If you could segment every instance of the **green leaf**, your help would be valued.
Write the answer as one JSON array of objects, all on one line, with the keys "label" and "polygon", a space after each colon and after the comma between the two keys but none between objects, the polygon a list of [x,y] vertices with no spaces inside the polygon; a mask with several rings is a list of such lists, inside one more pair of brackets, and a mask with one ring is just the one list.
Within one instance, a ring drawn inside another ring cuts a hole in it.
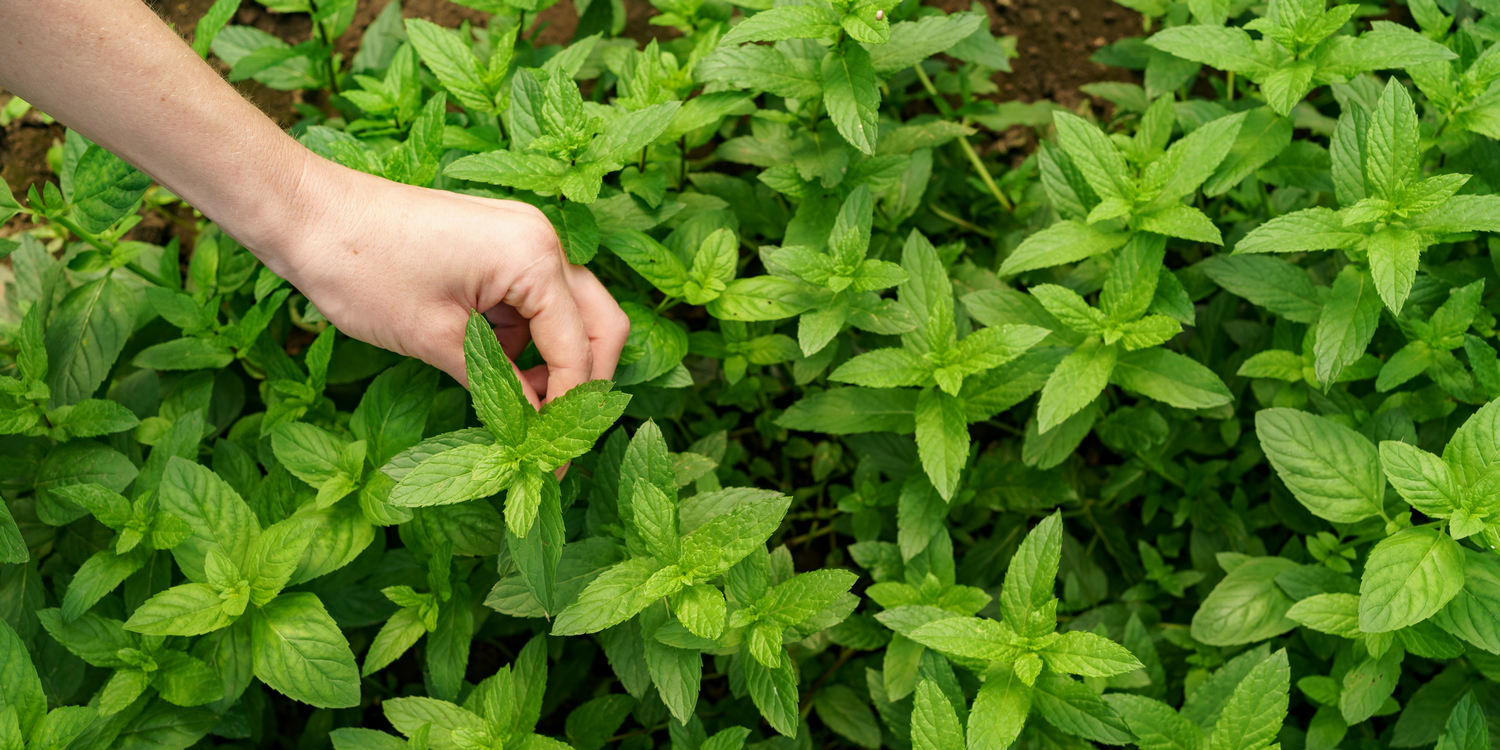
[{"label": "green leaf", "polygon": [[1297,623],[1285,616],[1294,603],[1276,583],[1277,575],[1297,567],[1295,562],[1277,557],[1256,557],[1245,561],[1229,572],[1203,601],[1192,620],[1191,632],[1195,640],[1206,644],[1224,646],[1248,644],[1278,635],[1295,628]]},{"label": "green leaf", "polygon": [[257,605],[265,605],[286,586],[300,563],[311,540],[312,526],[295,517],[274,524],[262,532],[246,568],[251,588],[251,601]]},{"label": "green leaf", "polygon": [[1357,724],[1370,718],[1381,709],[1392,696],[1401,673],[1400,667],[1406,653],[1400,645],[1389,645],[1379,657],[1368,655],[1359,661],[1344,676],[1342,688],[1339,695],[1338,707],[1347,724]]},{"label": "green leaf", "polygon": [[189,580],[205,581],[204,560],[210,552],[219,552],[241,568],[245,566],[260,534],[259,525],[252,510],[224,480],[205,467],[174,456],[168,462],[159,493],[161,506],[184,521],[192,531],[192,536],[173,548],[173,556]]},{"label": "green leaf", "polygon": [[777,424],[788,429],[815,430],[835,435],[868,432],[885,432],[910,433],[914,431],[914,414],[918,392],[906,389],[847,388],[832,388],[824,392],[806,397],[792,405],[778,417]]},{"label": "green leaf", "polygon": [[45,339],[48,363],[47,384],[51,390],[50,408],[78,403],[96,392],[113,366],[134,327],[135,309],[134,295],[113,279],[106,277],[89,282],[74,289],[56,306],[49,317]]},{"label": "green leaf", "polygon": [[652,558],[636,558],[621,563],[604,571],[579,594],[578,599],[558,614],[551,631],[555,635],[574,635],[597,632],[625,621],[658,599],[662,594],[653,594],[649,585],[662,566]]},{"label": "green leaf", "polygon": [[1029,532],[1012,559],[1005,575],[1000,601],[1005,620],[1025,636],[1035,636],[1051,632],[1056,622],[1034,621],[1033,615],[1045,612],[1044,607],[1053,599],[1062,544],[1062,523],[1060,514],[1054,512]]},{"label": "green leaf", "polygon": [[1365,182],[1371,196],[1393,201],[1400,200],[1406,188],[1418,180],[1421,151],[1418,147],[1419,136],[1415,106],[1404,86],[1398,81],[1389,81],[1370,117],[1370,123],[1367,137]]},{"label": "green leaf", "polygon": [[1376,232],[1369,237],[1367,245],[1371,272],[1376,288],[1387,307],[1395,314],[1400,313],[1414,282],[1419,259],[1424,246],[1417,232],[1391,225]]},{"label": "green leaf", "polygon": [[890,39],[883,44],[862,44],[870,55],[875,72],[884,78],[921,62],[932,55],[949,50],[971,36],[985,25],[985,16],[975,13],[932,14],[912,21],[904,21],[890,25]]},{"label": "green leaf", "polygon": [[1268,659],[1255,666],[1235,688],[1233,694],[1221,710],[1209,743],[1210,750],[1261,750],[1270,746],[1280,730],[1288,710],[1291,672],[1286,651],[1280,649]]},{"label": "green leaf", "polygon": [[631,711],[636,705],[636,701],[627,695],[612,694],[598,697],[586,702],[569,713],[566,723],[566,733],[571,744],[578,750],[601,750],[629,716]]},{"label": "green leaf", "polygon": [[427,631],[419,610],[412,608],[402,608],[391,616],[376,634],[365,656],[361,676],[366,677],[382,669],[398,658],[413,646]]},{"label": "green leaf", "polygon": [[1451,537],[1435,529],[1412,528],[1402,530],[1378,543],[1371,552],[1361,579],[1359,617],[1361,631],[1369,633],[1389,632],[1421,622],[1430,617],[1457,595],[1464,585],[1464,559],[1462,549]]},{"label": "green leaf", "polygon": [[1445,631],[1492,653],[1500,653],[1500,565],[1491,557],[1470,552],[1466,554],[1464,588],[1438,613],[1431,620]]},{"label": "green leaf", "polygon": [[670,124],[681,103],[673,101],[653,105],[644,109],[629,113],[615,120],[603,134],[596,138],[579,158],[579,163],[597,162],[611,165],[631,161],[647,146],[658,138]]},{"label": "green leaf", "polygon": [[481,717],[465,709],[448,702],[425,697],[399,697],[382,700],[382,706],[386,719],[399,731],[408,736],[417,732],[426,724],[429,728],[429,741],[431,750],[457,750],[461,747],[466,747],[473,737],[482,737],[486,730],[485,722]]},{"label": "green leaf", "polygon": [[1193,192],[1213,174],[1234,144],[1248,113],[1237,113],[1215,119],[1200,126],[1171,146],[1162,157],[1147,167],[1142,176],[1143,187],[1150,188],[1159,185],[1159,191],[1144,210],[1155,211],[1179,205],[1179,199]]},{"label": "green leaf", "polygon": [[543,211],[551,222],[557,233],[569,263],[580,265],[587,263],[593,259],[599,246],[599,231],[597,222],[588,205],[574,201],[569,201],[561,205],[549,204],[543,207]]},{"label": "green leaf", "polygon": [[61,706],[48,712],[45,718],[38,724],[31,737],[30,747],[50,750],[63,750],[95,720],[97,713],[94,708],[79,706]]},{"label": "green leaf", "polygon": [[702,638],[713,640],[722,635],[726,621],[726,603],[723,593],[717,588],[707,585],[697,585],[685,588],[673,597],[674,611],[677,617],[690,632]]},{"label": "green leaf", "polygon": [[1015,275],[1027,271],[1073,263],[1113,250],[1124,244],[1128,235],[1102,231],[1082,222],[1065,220],[1058,222],[1047,228],[1029,235],[1007,256],[998,273],[1003,276]]},{"label": "green leaf", "polygon": [[611,384],[607,381],[590,381],[579,385],[545,405],[532,423],[524,449],[527,454],[539,457],[545,456],[551,468],[560,467],[568,461],[584,454],[592,448],[600,435],[617,421],[631,399],[630,395],[609,390]]},{"label": "green leaf", "polygon": [[1486,716],[1473,692],[1469,692],[1461,698],[1448,717],[1443,732],[1438,741],[1437,750],[1484,750],[1490,746],[1490,736]]},{"label": "green leaf", "polygon": [[142,548],[138,547],[129,553],[119,554],[110,549],[103,549],[91,556],[78,567],[62,601],[62,612],[65,619],[75,619],[91,608],[141,568],[148,556]]},{"label": "green leaf", "polygon": [[[822,722],[837,734],[847,739],[856,745],[874,750],[881,747],[881,734],[879,725],[867,702],[858,696],[852,688],[842,684],[829,684],[813,696],[813,706]],[[922,720],[921,707],[922,696],[920,685],[916,705],[913,712],[913,735],[914,747],[920,747],[918,722]],[[947,728],[957,735],[957,720],[947,699],[939,693],[938,698],[949,711]],[[958,750],[952,743],[955,735],[948,735],[950,743],[943,750]]]},{"label": "green leaf", "polygon": [[30,735],[42,721],[47,712],[47,699],[43,691],[43,687],[26,646],[12,627],[4,622],[0,622],[0,714],[14,712],[22,734]]},{"label": "green leaf", "polygon": [[1053,115],[1060,143],[1093,189],[1101,196],[1107,199],[1129,200],[1133,198],[1135,190],[1130,178],[1131,173],[1119,151],[1097,127],[1071,113],[1057,112]]},{"label": "green leaf", "polygon": [[[830,118],[846,141],[866,154],[874,154],[878,132],[877,112],[880,104],[880,95],[869,53],[858,44],[848,44],[829,52],[822,62],[821,76],[824,89],[824,104]],[[807,6],[788,6],[766,12],[771,14],[777,10],[814,10]]]},{"label": "green leaf", "polygon": [[114,434],[134,428],[140,424],[140,420],[124,406],[112,401],[97,399],[86,399],[70,407],[63,407],[53,412],[49,417],[56,429],[71,437],[91,437]]},{"label": "green leaf", "polygon": [[482,443],[466,443],[432,455],[402,475],[386,501],[397,507],[422,507],[458,503],[495,494],[514,482],[516,472],[514,467],[500,463],[501,449],[493,445]]},{"label": "green leaf", "polygon": [[798,709],[798,694],[796,680],[788,657],[783,653],[781,666],[768,668],[742,650],[739,660],[745,676],[745,682],[753,702],[773,728],[784,736],[791,737],[797,735]]},{"label": "green leaf", "polygon": [[714,518],[682,538],[682,550],[679,566],[684,574],[700,581],[720,575],[755,549],[761,547],[782,522],[792,499],[785,496],[770,496],[756,499],[740,504],[732,511]]},{"label": "green leaf", "polygon": [[152,683],[163,699],[173,704],[186,707],[202,705],[220,700],[225,696],[218,674],[201,660],[180,652],[168,652],[157,659],[159,669]]},{"label": "green leaf", "polygon": [[362,472],[362,466],[348,466],[344,459],[347,444],[328,432],[312,425],[303,423],[289,423],[276,426],[271,433],[271,443],[276,459],[295,476],[314,487],[320,487],[342,473]]},{"label": "green leaf", "polygon": [[1202,25],[1194,25],[1165,29],[1149,38],[1146,44],[1181,58],[1210,65],[1221,70],[1238,72],[1254,78],[1269,74],[1272,69],[1265,61],[1248,33],[1240,28]]},{"label": "green leaf", "polygon": [[707,303],[706,308],[711,315],[722,320],[743,321],[762,321],[779,320],[801,314],[819,303],[816,288],[799,281],[794,281],[768,276],[736,279],[730,282],[718,298]]},{"label": "green leaf", "polygon": [[396,455],[421,442],[440,374],[437,369],[409,360],[383,372],[371,382],[353,413],[349,427],[355,438],[366,443],[368,460],[372,466],[383,466]]},{"label": "green leaf", "polygon": [[[1276,217],[1254,229],[1234,246],[1235,255],[1254,253],[1287,253],[1350,248],[1365,240],[1363,233],[1345,228],[1342,217],[1335,211],[1325,208],[1309,208]],[[1209,260],[1222,266],[1229,265],[1230,259],[1220,257]],[[1246,267],[1241,260],[1241,268]]]},{"label": "green leaf", "polygon": [[770,620],[784,627],[799,625],[832,604],[849,591],[858,578],[847,571],[832,569],[822,569],[799,574],[777,585],[758,602],[754,603],[754,610],[760,618]]},{"label": "green leaf", "polygon": [[1039,431],[1045,433],[1085,407],[1097,397],[1108,383],[1116,364],[1117,348],[1091,337],[1058,364],[1043,389],[1037,413]]},{"label": "green leaf", "polygon": [[1278,475],[1301,503],[1317,516],[1340,523],[1351,523],[1383,513],[1384,477],[1381,471],[1377,449],[1368,439],[1348,428],[1322,417],[1291,409],[1277,408],[1256,412],[1256,429],[1260,444]]},{"label": "green leaf", "polygon": [[1350,265],[1341,270],[1334,282],[1332,292],[1318,321],[1314,346],[1315,370],[1318,380],[1325,384],[1336,382],[1345,369],[1362,356],[1374,334],[1383,304],[1369,275]]},{"label": "green leaf", "polygon": [[1231,403],[1232,396],[1229,390],[1214,372],[1195,360],[1163,348],[1153,347],[1120,354],[1110,375],[1110,380],[1122,388],[1180,408],[1193,409],[1207,409]]},{"label": "green leaf", "polygon": [[961,750],[965,747],[964,736],[952,704],[932,680],[926,679],[919,683],[916,690],[912,715],[912,745],[917,750]]},{"label": "green leaf", "polygon": [[1104,637],[1084,631],[1071,631],[1060,634],[1059,638],[1037,651],[1049,668],[1056,672],[1091,677],[1107,677],[1131,672],[1144,666],[1129,650]]},{"label": "green leaf", "polygon": [[1195,266],[1221,287],[1230,292],[1293,322],[1312,323],[1317,321],[1321,313],[1324,297],[1312,283],[1305,270],[1285,261],[1266,257],[1217,255],[1206,259]]},{"label": "green leaf", "polygon": [[189,583],[170,588],[155,595],[140,606],[125,623],[126,630],[147,635],[168,635],[191,636],[212,632],[230,624],[236,616],[225,610],[226,604],[215,587],[202,583]]},{"label": "green leaf", "polygon": [[1206,743],[1202,730],[1164,703],[1147,697],[1125,693],[1109,693],[1104,696],[1106,701],[1121,715],[1131,733],[1136,736],[1136,745],[1143,750],[1204,750]]},{"label": "green leaf", "polygon": [[1024,727],[1033,701],[1033,688],[1024,682],[1008,663],[994,664],[985,672],[984,679],[969,713],[967,731],[967,750],[1004,750],[1012,745]]},{"label": "green leaf", "polygon": [[474,626],[473,609],[468,585],[458,584],[454,588],[452,597],[440,607],[436,628],[430,634],[426,642],[425,663],[431,692],[437,697],[450,700],[456,700],[464,682],[464,675],[467,669]]},{"label": "green leaf", "polygon": [[360,700],[359,673],[348,643],[317,597],[309,592],[281,595],[259,610],[255,615],[253,633],[254,671],[256,677],[284,695],[320,708],[344,708],[358,705]]},{"label": "green leaf", "polygon": [[146,348],[137,354],[130,363],[137,367],[165,371],[215,369],[226,367],[234,360],[234,353],[219,341],[193,337],[185,337]]},{"label": "green leaf", "polygon": [[918,396],[915,414],[917,446],[924,469],[939,493],[945,500],[951,498],[957,487],[962,470],[968,458],[970,441],[964,405],[961,399],[935,388],[926,388]]},{"label": "green leaf", "polygon": [[1397,441],[1382,441],[1379,450],[1381,467],[1395,489],[1411,504],[1428,515],[1436,515],[1450,513],[1462,506],[1462,491],[1447,464],[1438,457],[1409,444]]},{"label": "green leaf", "polygon": [[152,182],[150,177],[98,145],[91,145],[79,158],[73,172],[72,199],[75,215],[84,230],[96,233],[105,231],[132,211]]},{"label": "green leaf", "polygon": [[487,319],[476,310],[469,315],[464,344],[465,358],[470,391],[476,411],[481,420],[496,436],[500,442],[509,445],[519,445],[526,439],[528,424],[536,413],[525,396],[513,365],[502,349]]},{"label": "green leaf", "polygon": [[1286,616],[1301,625],[1320,632],[1352,639],[1360,635],[1358,620],[1358,608],[1359,596],[1343,593],[1315,594],[1299,601],[1288,610]]},{"label": "green leaf", "polygon": [[1292,141],[1293,123],[1290,118],[1279,116],[1270,107],[1261,107],[1249,111],[1244,119],[1233,144],[1225,157],[1203,185],[1203,191],[1207,196],[1214,197],[1228,192],[1252,174],[1284,152]]},{"label": "green leaf", "polygon": [[732,28],[719,42],[721,47],[746,42],[775,41],[789,39],[815,39],[833,36],[839,33],[841,27],[829,8],[816,6],[784,6],[763,11],[743,20]]},{"label": "green leaf", "polygon": [[687,269],[676,254],[643,232],[636,230],[628,230],[607,235],[601,241],[611,252],[667,295],[678,297],[684,296],[684,286],[689,280]]},{"label": "green leaf", "polygon": [[[737,47],[720,47],[698,64],[696,71],[707,81],[723,81],[741,88],[762,91],[787,98],[806,99],[815,98],[821,94],[820,65],[802,58],[791,58],[774,47],[758,45],[745,45]],[[679,117],[684,117],[692,105],[690,100],[679,113]]]},{"label": "green leaf", "polygon": [[1085,685],[1066,677],[1044,672],[1035,680],[1032,703],[1037,712],[1052,725],[1065,733],[1104,744],[1127,744],[1134,740],[1120,716],[1096,693]]},{"label": "green leaf", "polygon": [[406,19],[405,26],[408,37],[423,61],[447,90],[466,108],[487,113],[495,109],[492,93],[485,84],[479,61],[454,32],[423,19]]},{"label": "green leaf", "polygon": [[464,157],[448,165],[444,170],[443,174],[457,179],[494,184],[546,194],[555,194],[569,170],[568,163],[542,154],[520,153],[509,151],[490,151],[485,153]]}]

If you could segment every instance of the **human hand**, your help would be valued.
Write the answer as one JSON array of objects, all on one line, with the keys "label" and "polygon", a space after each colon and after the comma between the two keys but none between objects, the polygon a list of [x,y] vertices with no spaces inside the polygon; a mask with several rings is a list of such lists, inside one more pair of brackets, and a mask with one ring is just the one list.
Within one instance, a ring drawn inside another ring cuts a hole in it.
[{"label": "human hand", "polygon": [[533,339],[546,364],[520,372],[523,388],[535,405],[559,396],[581,382],[612,377],[629,330],[629,320],[591,271],[567,262],[550,221],[537,208],[521,202],[488,199],[404,185],[342,167],[308,152],[296,193],[299,207],[290,221],[268,233],[240,239],[305,294],[338,329],[359,340],[423,360],[467,385],[463,341],[470,310],[483,310],[512,361]]}]

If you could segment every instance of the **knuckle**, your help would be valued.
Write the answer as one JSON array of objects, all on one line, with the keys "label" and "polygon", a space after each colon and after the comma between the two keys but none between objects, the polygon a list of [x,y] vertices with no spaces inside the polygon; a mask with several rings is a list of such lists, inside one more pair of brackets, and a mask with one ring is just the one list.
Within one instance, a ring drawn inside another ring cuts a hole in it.
[{"label": "knuckle", "polygon": [[629,334],[631,327],[630,319],[621,308],[615,306],[610,313],[607,323],[609,336],[617,343],[622,345]]}]

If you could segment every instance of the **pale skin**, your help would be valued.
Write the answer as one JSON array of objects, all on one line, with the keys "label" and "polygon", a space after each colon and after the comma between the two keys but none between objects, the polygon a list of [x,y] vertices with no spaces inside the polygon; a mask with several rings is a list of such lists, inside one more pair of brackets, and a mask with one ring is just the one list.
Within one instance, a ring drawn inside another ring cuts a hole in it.
[{"label": "pale skin", "polygon": [[582,382],[612,377],[629,329],[628,318],[589,270],[567,263],[550,222],[533,206],[403,185],[342,167],[305,149],[238,93],[139,0],[0,0],[0,85],[144,171],[207,216],[310,299],[346,335],[425,361],[466,384],[463,337],[470,310],[484,311],[512,360],[533,338],[546,364],[522,373],[522,385],[536,405],[556,397]]}]

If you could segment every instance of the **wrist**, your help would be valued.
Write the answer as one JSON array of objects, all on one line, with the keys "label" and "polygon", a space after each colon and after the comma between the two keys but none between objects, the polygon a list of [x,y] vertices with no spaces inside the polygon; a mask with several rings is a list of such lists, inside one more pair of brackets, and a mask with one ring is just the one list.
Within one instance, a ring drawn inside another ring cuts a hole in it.
[{"label": "wrist", "polygon": [[247,182],[245,194],[235,198],[227,210],[204,213],[249,250],[277,275],[295,283],[312,260],[311,256],[321,244],[315,236],[333,210],[333,202],[342,191],[338,187],[340,168],[288,137],[285,146],[264,162],[263,174]]}]

